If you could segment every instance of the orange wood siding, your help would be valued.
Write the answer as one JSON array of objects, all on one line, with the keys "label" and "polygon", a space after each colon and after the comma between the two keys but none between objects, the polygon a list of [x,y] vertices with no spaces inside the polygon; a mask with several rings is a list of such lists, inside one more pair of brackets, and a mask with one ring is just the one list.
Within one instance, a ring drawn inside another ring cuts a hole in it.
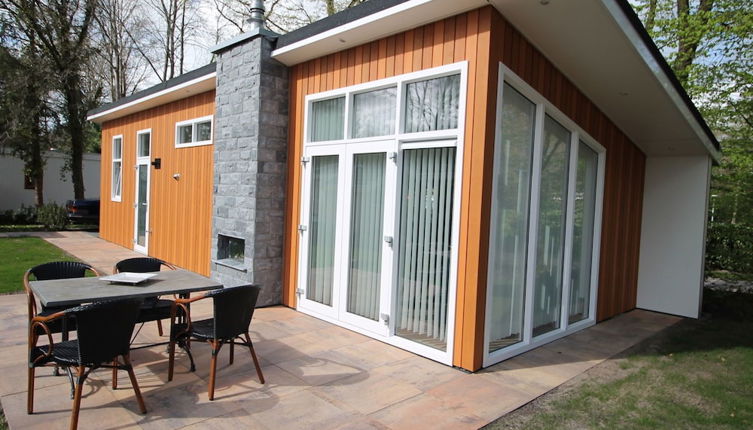
[{"label": "orange wood siding", "polygon": [[[210,248],[212,213],[213,161],[214,145],[180,148],[175,148],[175,123],[214,114],[215,92],[211,91],[107,122],[102,125],[102,142],[101,209],[100,234],[102,238],[128,248],[133,249],[134,225],[136,142],[136,131],[152,128],[151,159],[162,158],[161,170],[150,169],[150,183],[149,240],[148,247],[149,255],[165,260],[178,266],[208,276],[210,272]],[[115,202],[110,200],[112,136],[123,134],[122,202]],[[175,172],[181,175],[179,180],[172,179]]]},{"label": "orange wood siding", "polygon": [[300,158],[302,154],[304,100],[307,95],[461,61],[468,61],[468,75],[463,164],[457,294],[453,364],[471,370],[478,370],[482,364],[489,232],[498,70],[498,62],[503,62],[607,148],[605,191],[597,319],[602,320],[635,307],[645,156],[610,120],[491,6],[479,9],[294,66],[291,70],[289,147],[287,156],[290,161],[287,195],[283,303],[294,308],[298,268],[297,256],[299,237],[296,227],[299,223],[301,188]]}]

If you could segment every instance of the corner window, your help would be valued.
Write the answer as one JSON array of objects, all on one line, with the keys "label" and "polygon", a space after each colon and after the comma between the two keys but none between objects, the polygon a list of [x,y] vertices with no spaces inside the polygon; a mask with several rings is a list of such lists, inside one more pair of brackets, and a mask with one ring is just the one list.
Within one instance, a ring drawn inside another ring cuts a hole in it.
[{"label": "corner window", "polygon": [[111,171],[112,175],[111,180],[111,201],[121,201],[122,183],[122,135],[113,137],[112,144],[112,167]]},{"label": "corner window", "polygon": [[213,119],[212,115],[176,123],[176,131],[175,148],[207,145],[212,144],[212,125]]}]

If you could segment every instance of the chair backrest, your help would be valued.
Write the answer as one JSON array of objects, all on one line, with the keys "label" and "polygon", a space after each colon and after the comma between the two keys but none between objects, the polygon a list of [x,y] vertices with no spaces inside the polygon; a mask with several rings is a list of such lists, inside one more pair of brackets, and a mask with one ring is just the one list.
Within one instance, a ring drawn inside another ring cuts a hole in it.
[{"label": "chair backrest", "polygon": [[95,365],[111,361],[117,356],[129,353],[131,337],[139,314],[139,309],[142,303],[142,299],[124,299],[119,300],[99,302],[81,306],[67,310],[65,315],[74,315],[77,325],[77,335],[79,350],[79,364]]},{"label": "chair backrest", "polygon": [[156,272],[161,270],[161,266],[164,265],[173,271],[175,267],[159,259],[150,257],[136,257],[122,260],[115,264],[114,273],[127,272],[143,273],[152,272]]},{"label": "chair backrest", "polygon": [[37,280],[67,279],[84,277],[88,269],[98,275],[97,271],[91,266],[84,263],[72,261],[56,261],[42,264],[29,269],[29,273]]},{"label": "chair backrest", "polygon": [[27,294],[28,300],[28,310],[30,320],[37,312],[36,300],[30,288],[29,280],[38,280],[42,281],[47,280],[77,278],[84,277],[87,270],[91,271],[95,276],[99,276],[98,271],[91,266],[85,263],[72,261],[59,261],[55,262],[51,262],[38,265],[27,270],[23,279],[24,288]]},{"label": "chair backrest", "polygon": [[214,309],[214,339],[230,339],[247,332],[250,324],[261,287],[253,285],[242,285],[242,286],[226,288],[215,290],[207,294],[208,297],[212,297]]}]

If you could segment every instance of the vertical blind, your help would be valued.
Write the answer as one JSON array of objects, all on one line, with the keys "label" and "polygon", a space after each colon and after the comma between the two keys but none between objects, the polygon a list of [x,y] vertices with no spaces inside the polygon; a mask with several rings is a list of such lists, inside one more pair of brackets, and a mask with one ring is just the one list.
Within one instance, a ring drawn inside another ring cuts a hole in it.
[{"label": "vertical blind", "polygon": [[437,130],[454,129],[458,127],[458,114],[460,90],[460,75],[449,76],[414,82],[406,85],[405,114],[405,133],[432,131]]},{"label": "vertical blind", "polygon": [[570,132],[556,121],[547,115],[544,122],[541,176],[539,200],[539,212],[534,291],[533,334],[535,336],[560,328],[562,279],[563,267],[569,155]]},{"label": "vertical blind", "polygon": [[590,293],[596,199],[596,184],[598,160],[598,154],[581,141],[579,144],[574,207],[571,282],[569,312],[569,323],[573,323],[589,317]]},{"label": "vertical blind", "polygon": [[492,214],[492,234],[490,242],[490,278],[488,284],[491,289],[490,326],[490,352],[521,341],[523,330],[526,268],[528,240],[530,181],[536,109],[536,105],[506,83],[503,89],[501,127],[501,144],[495,150],[495,167],[493,197],[495,210]]},{"label": "vertical blind", "polygon": [[398,258],[397,315],[397,334],[438,349],[446,350],[446,340],[449,280],[451,256],[451,234],[454,180],[455,148],[425,148],[405,150],[403,156],[402,188],[400,198],[401,205],[399,225],[400,241]]},{"label": "vertical blind", "polygon": [[311,108],[311,127],[310,140],[313,142],[344,139],[344,113],[345,97],[339,97],[337,98],[319,101],[312,103]]},{"label": "vertical blind", "polygon": [[347,311],[354,314],[377,321],[379,317],[379,304],[381,281],[385,168],[386,153],[354,154],[353,165],[350,234],[350,255]]},{"label": "vertical blind", "polygon": [[312,157],[311,189],[310,198],[310,226],[307,285],[306,294],[307,299],[331,306],[332,302],[332,292],[334,277],[334,261],[336,230],[336,222],[338,187],[338,155]]},{"label": "vertical blind", "polygon": [[394,134],[395,130],[396,94],[396,87],[387,88],[353,95],[352,138],[361,138]]}]

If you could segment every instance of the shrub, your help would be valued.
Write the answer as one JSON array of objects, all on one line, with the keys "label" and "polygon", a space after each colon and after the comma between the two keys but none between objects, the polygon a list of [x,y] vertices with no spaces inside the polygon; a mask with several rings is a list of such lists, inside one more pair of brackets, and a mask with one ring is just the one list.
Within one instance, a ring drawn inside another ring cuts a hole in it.
[{"label": "shrub", "polygon": [[68,221],[66,208],[55,203],[51,203],[42,206],[37,209],[37,222],[44,225],[47,228],[53,230],[60,230],[64,228]]},{"label": "shrub", "polygon": [[37,220],[37,207],[33,206],[25,206],[23,204],[20,208],[13,211],[13,223],[25,225],[26,224],[34,224]]},{"label": "shrub", "polygon": [[744,273],[753,273],[753,227],[743,225],[723,224],[709,224],[707,233],[706,266],[707,270],[725,270]]}]

